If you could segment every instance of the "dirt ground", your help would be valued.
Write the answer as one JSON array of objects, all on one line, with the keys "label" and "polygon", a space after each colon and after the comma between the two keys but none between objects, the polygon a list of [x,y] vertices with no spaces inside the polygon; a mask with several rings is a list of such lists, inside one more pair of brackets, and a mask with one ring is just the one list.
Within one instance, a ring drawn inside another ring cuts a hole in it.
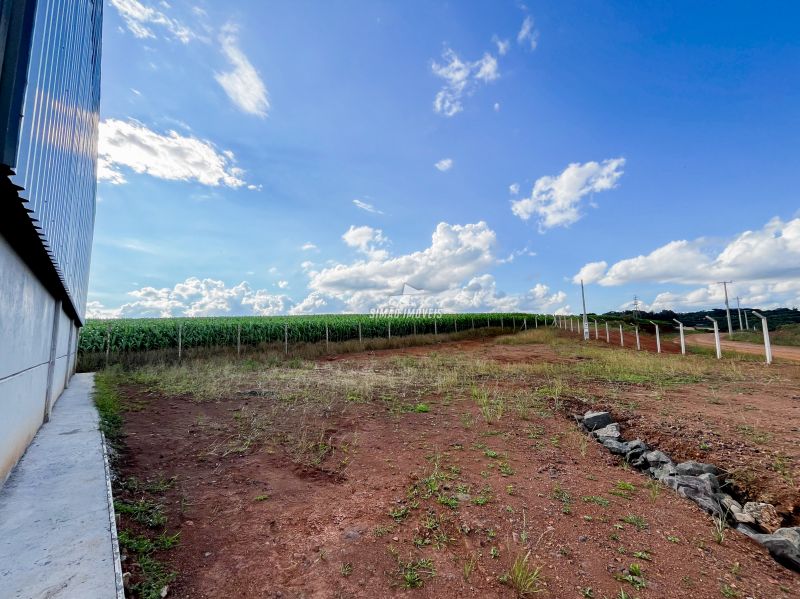
[{"label": "dirt ground", "polygon": [[[212,401],[129,382],[123,386],[125,449],[118,466],[120,480],[173,481],[151,493],[127,486],[115,495],[124,502],[148,498],[164,507],[167,534],[180,533],[178,546],[156,554],[178,574],[167,596],[188,598],[253,597],[515,597],[517,593],[508,577],[516,560],[540,569],[535,586],[546,597],[707,597],[800,597],[800,576],[775,563],[760,546],[730,529],[721,543],[715,542],[713,521],[693,504],[635,472],[577,430],[570,413],[608,407],[623,424],[625,438],[639,437],[679,459],[706,460],[737,474],[737,481],[752,497],[774,501],[787,524],[798,525],[800,374],[795,366],[738,364],[748,375],[739,380],[710,380],[670,386],[612,381],[556,380],[553,369],[579,367],[586,358],[544,343],[506,345],[490,340],[331,357],[313,363],[305,378],[320,373],[322,380],[346,373],[356,390],[360,380],[394,375],[399,382],[390,395],[351,392],[316,411],[295,407],[263,377],[255,388],[246,380]],[[316,431],[303,446],[317,452],[315,459],[298,459],[294,438],[305,429]],[[475,364],[475,379],[462,385],[459,364]],[[144,526],[122,515],[121,528],[143,533]],[[421,381],[425,372],[436,372],[437,385]],[[256,434],[272,427],[281,429],[281,436]],[[135,569],[133,553],[123,563],[123,570]],[[592,341],[603,352],[623,351]]]}]

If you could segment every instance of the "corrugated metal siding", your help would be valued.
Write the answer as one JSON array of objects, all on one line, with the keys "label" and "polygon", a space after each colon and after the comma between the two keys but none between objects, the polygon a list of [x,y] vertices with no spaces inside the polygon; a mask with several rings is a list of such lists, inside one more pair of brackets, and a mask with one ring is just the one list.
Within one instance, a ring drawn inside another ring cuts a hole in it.
[{"label": "corrugated metal siding", "polygon": [[28,203],[31,218],[40,229],[41,235],[76,309],[82,316],[85,310],[95,209],[97,138],[100,91],[100,58],[103,0],[38,0],[35,21],[15,173],[11,180],[23,189],[20,194]]}]

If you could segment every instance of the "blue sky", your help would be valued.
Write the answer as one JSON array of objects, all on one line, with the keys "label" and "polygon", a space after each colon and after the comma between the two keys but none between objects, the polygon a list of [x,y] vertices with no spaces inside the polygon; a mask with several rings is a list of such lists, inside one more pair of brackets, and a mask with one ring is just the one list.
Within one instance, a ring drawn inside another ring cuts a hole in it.
[{"label": "blue sky", "polygon": [[147,316],[365,311],[394,302],[406,283],[426,293],[399,300],[454,311],[512,310],[578,312],[581,277],[587,282],[588,309],[600,312],[625,306],[635,295],[652,308],[695,309],[721,306],[721,280],[734,280],[731,290],[748,306],[800,305],[800,204],[796,187],[800,149],[800,40],[795,29],[800,9],[784,2],[765,9],[752,3],[639,2],[575,3],[461,2],[205,2],[109,0],[105,16],[98,200],[89,300],[89,316]]}]

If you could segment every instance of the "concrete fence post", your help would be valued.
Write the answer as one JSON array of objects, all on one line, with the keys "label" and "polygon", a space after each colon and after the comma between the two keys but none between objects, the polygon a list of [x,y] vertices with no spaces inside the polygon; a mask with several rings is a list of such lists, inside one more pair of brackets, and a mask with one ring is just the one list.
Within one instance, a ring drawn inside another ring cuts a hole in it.
[{"label": "concrete fence post", "polygon": [[329,327],[327,323],[326,322],[325,329],[325,333],[326,349],[326,353],[329,352]]},{"label": "concrete fence post", "polygon": [[621,347],[625,347],[624,346],[623,325],[621,324],[619,325],[620,345]]},{"label": "concrete fence post", "polygon": [[659,325],[652,321],[648,321],[655,326],[656,341],[657,349],[657,353],[661,353],[660,333],[659,329]]},{"label": "concrete fence post", "polygon": [[686,354],[685,338],[684,327],[682,323],[676,319],[672,319],[679,325],[679,330],[681,350],[682,355]]},{"label": "concrete fence post", "polygon": [[535,315],[535,328],[538,329],[538,315]]},{"label": "concrete fence post", "polygon": [[610,335],[609,326],[607,321],[605,321],[605,322],[606,342],[609,343],[610,343]]},{"label": "concrete fence post", "polygon": [[241,357],[241,324],[237,324],[237,357]]},{"label": "concrete fence post", "polygon": [[574,319],[570,317],[569,320],[570,328],[570,332],[574,332],[573,325],[574,327]]},{"label": "concrete fence post", "polygon": [[[362,339],[362,327],[361,323],[358,324],[359,344],[361,345],[363,344]],[[416,327],[414,322],[414,335],[416,335]]]},{"label": "concrete fence post", "polygon": [[435,335],[439,336],[438,335],[437,319],[435,317],[434,319],[434,329]]},{"label": "concrete fence post", "polygon": [[641,351],[640,339],[639,330],[639,326],[635,324],[635,329],[636,347],[637,351]]},{"label": "concrete fence post", "polygon": [[596,319],[594,319],[594,323],[595,337],[596,340],[599,340],[598,324]]},{"label": "concrete fence post", "polygon": [[752,313],[761,319],[764,343],[765,349],[765,353],[766,363],[771,364],[773,360],[772,355],[771,346],[768,329],[767,318],[763,315],[753,309]]},{"label": "concrete fence post", "polygon": [[715,342],[716,355],[717,359],[721,359],[722,356],[721,351],[719,329],[717,321],[713,318],[709,316],[704,317],[709,320],[713,323]]},{"label": "concrete fence post", "polygon": [[284,329],[285,337],[285,355],[288,355],[288,324],[285,324],[285,331]]},{"label": "concrete fence post", "polygon": [[[390,341],[391,337],[391,321],[389,321],[388,324],[388,338]],[[327,330],[327,325],[326,328]]]},{"label": "concrete fence post", "polygon": [[523,330],[527,330],[527,320],[525,317],[523,320]]},{"label": "concrete fence post", "polygon": [[182,357],[182,323],[179,323],[178,326],[178,361],[180,364]]}]

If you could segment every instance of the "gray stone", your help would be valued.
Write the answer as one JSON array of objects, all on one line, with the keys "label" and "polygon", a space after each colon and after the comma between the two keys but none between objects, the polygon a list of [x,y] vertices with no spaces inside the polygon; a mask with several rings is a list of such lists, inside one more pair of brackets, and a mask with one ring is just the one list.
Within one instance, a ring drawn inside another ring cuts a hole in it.
[{"label": "gray stone", "polygon": [[584,414],[583,423],[586,428],[591,431],[604,427],[613,422],[611,416],[608,412],[603,412],[589,411]]},{"label": "gray stone", "polygon": [[615,439],[619,439],[620,435],[620,429],[618,423],[612,423],[604,427],[596,429],[592,432],[592,435],[599,440],[610,438]]},{"label": "gray stone", "polygon": [[775,559],[781,563],[794,570],[800,572],[800,527],[794,527],[792,528],[782,528],[770,535],[764,535],[765,538],[761,541]]},{"label": "gray stone", "polygon": [[718,468],[712,464],[702,463],[694,461],[685,461],[687,462],[682,462],[676,465],[676,468],[679,474],[683,475],[696,476],[706,473],[716,475],[720,472]]},{"label": "gray stone", "polygon": [[719,492],[720,488],[718,480],[716,476],[712,474],[708,473],[704,473],[699,475],[698,474],[698,478],[705,480],[709,484],[713,491],[715,493]]},{"label": "gray stone", "polygon": [[644,442],[637,438],[636,440],[627,442],[624,444],[626,447],[625,457],[626,461],[631,462],[637,459],[643,454],[649,450],[649,447]]},{"label": "gray stone", "polygon": [[668,486],[679,492],[677,493],[683,496],[687,496],[681,492],[681,489],[690,489],[704,494],[715,500],[714,497],[714,492],[711,486],[707,481],[695,476],[692,476],[676,474],[670,478]]},{"label": "gray stone", "polygon": [[750,527],[744,524],[740,524],[735,529],[739,531],[765,546],[776,561],[781,563],[787,567],[800,572],[800,527],[786,528],[781,528],[777,530],[772,534],[759,534]]},{"label": "gray stone", "polygon": [[737,531],[759,542],[759,537],[764,536],[757,531],[752,527],[747,524],[743,523],[742,524],[738,524],[735,528]]},{"label": "gray stone", "polygon": [[676,475],[676,472],[674,464],[668,463],[648,470],[654,478],[658,480],[663,483],[668,484],[668,479]]},{"label": "gray stone", "polygon": [[632,465],[637,468],[643,469],[652,468],[656,468],[665,464],[672,463],[672,460],[667,455],[660,451],[656,450],[646,452],[632,462]]},{"label": "gray stone", "polygon": [[732,497],[726,493],[718,493],[714,496],[722,507],[722,508],[727,510],[733,514],[741,513],[742,509],[742,504],[737,501]]},{"label": "gray stone", "polygon": [[742,506],[734,499],[729,495],[725,493],[719,492],[715,492],[715,498],[720,504],[723,509],[728,511],[732,514],[741,513],[743,512]]},{"label": "gray stone", "polygon": [[772,504],[756,502],[747,502],[743,507],[743,511],[754,518],[759,528],[765,532],[772,533],[776,531],[781,527],[782,521]]},{"label": "gray stone", "polygon": [[608,438],[600,439],[601,444],[606,448],[613,454],[619,455],[623,455],[626,453],[625,449],[625,443],[620,442],[616,439],[608,437]]},{"label": "gray stone", "polygon": [[714,495],[713,488],[709,482],[699,477],[680,475],[676,475],[669,478],[667,482],[671,487],[674,484],[678,494],[693,501],[705,511],[713,515],[719,516],[723,516],[723,510]]},{"label": "gray stone", "polygon": [[733,511],[729,513],[737,524],[745,524],[754,525],[756,524],[755,519],[751,515],[747,514],[742,511],[738,512],[733,512]]}]

